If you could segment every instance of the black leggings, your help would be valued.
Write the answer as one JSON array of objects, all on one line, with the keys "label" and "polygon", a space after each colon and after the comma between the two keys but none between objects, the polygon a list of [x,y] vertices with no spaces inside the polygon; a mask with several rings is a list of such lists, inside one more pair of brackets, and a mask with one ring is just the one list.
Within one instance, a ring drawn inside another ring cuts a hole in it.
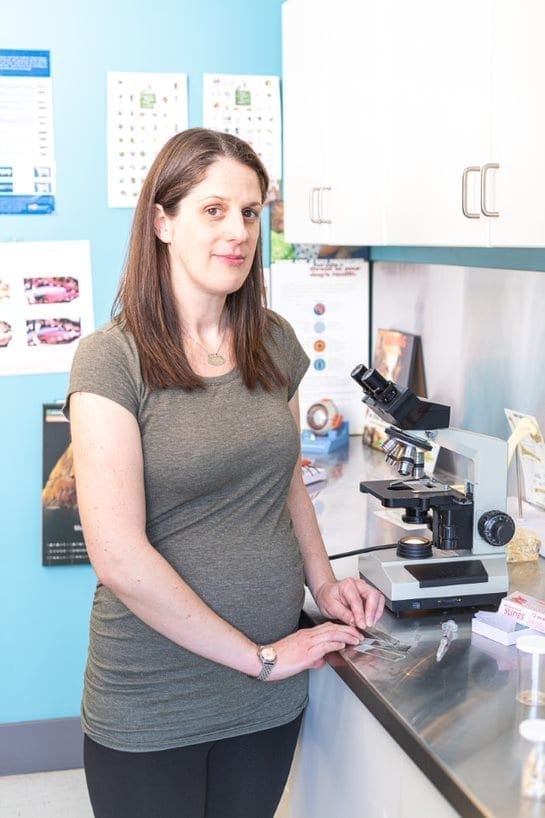
[{"label": "black leggings", "polygon": [[286,782],[296,745],[301,719],[300,715],[296,720],[279,727],[246,735],[169,750],[150,752],[126,752],[109,749],[84,736],[84,761],[87,784],[95,818],[273,818]]}]

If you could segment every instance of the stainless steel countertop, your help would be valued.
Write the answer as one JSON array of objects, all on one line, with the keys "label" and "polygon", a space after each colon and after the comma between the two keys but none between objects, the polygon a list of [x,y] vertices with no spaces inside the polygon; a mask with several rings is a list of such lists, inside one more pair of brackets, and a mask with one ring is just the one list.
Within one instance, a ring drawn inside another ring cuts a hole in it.
[{"label": "stainless steel countertop", "polygon": [[[545,816],[545,804],[519,797],[522,759],[528,748],[518,734],[518,724],[527,717],[545,717],[545,707],[528,707],[516,702],[517,665],[516,646],[507,647],[471,632],[472,611],[460,609],[446,612],[407,614],[398,617],[386,611],[378,626],[411,646],[406,659],[395,663],[362,654],[350,648],[331,657],[330,664],[457,811],[464,817],[523,818]],[[314,455],[315,462],[328,470],[328,482],[320,487],[309,487],[330,554],[393,541],[386,532],[392,530],[391,524],[377,517],[373,512],[382,509],[379,501],[358,491],[360,479],[384,479],[395,474],[385,463],[382,454],[363,446],[359,437],[353,437],[348,448],[326,456]],[[545,599],[545,560],[510,565],[510,590],[520,590]],[[453,618],[458,625],[458,636],[440,663],[436,663],[436,652],[441,634],[441,622]],[[337,576],[354,575],[358,557],[332,561]],[[312,619],[317,617],[317,610],[310,602],[306,609]]]}]

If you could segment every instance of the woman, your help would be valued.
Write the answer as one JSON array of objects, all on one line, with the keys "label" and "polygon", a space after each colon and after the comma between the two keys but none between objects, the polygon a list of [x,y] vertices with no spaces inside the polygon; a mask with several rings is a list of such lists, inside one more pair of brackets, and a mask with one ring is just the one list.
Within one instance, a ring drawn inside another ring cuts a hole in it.
[{"label": "woman", "polygon": [[[297,388],[309,362],[287,322],[265,309],[260,247],[260,217],[268,186],[267,173],[251,148],[236,137],[193,128],[172,138],[158,155],[143,186],[135,214],[127,262],[111,323],[81,341],[73,365],[68,398],[80,512],[90,559],[98,575],[82,709],[86,775],[95,818],[272,818],[286,781],[307,696],[307,669],[322,666],[325,654],[360,642],[359,627],[376,622],[384,607],[380,594],[359,580],[335,581],[300,472]],[[328,622],[310,629],[297,628],[306,581],[323,615],[346,624]]]}]

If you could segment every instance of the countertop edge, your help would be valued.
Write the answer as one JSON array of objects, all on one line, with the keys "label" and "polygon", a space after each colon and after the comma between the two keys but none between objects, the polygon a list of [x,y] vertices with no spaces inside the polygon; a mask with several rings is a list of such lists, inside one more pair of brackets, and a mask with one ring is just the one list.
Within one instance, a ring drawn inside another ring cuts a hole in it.
[{"label": "countertop edge", "polygon": [[[434,757],[415,732],[405,722],[400,719],[397,713],[370,683],[350,665],[341,653],[331,653],[326,658],[327,664],[350,689],[387,732],[455,810],[464,818],[493,818],[490,812],[474,798],[440,761]],[[314,618],[311,611],[305,610],[302,615],[301,625],[310,627],[323,620],[320,615]]]},{"label": "countertop edge", "polygon": [[330,654],[327,658],[327,663],[357,697],[427,778],[438,790],[455,810],[464,818],[491,818],[490,812],[480,805],[470,793],[453,777],[451,772],[432,755],[416,734],[399,718],[397,713],[363,677],[339,654]]}]

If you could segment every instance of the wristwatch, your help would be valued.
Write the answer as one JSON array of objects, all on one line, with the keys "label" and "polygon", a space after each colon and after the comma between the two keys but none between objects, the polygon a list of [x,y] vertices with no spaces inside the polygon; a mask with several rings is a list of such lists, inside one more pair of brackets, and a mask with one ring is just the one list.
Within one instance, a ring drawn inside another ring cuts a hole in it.
[{"label": "wristwatch", "polygon": [[259,645],[257,652],[258,656],[262,664],[262,668],[256,679],[260,681],[266,681],[268,678],[277,661],[277,655],[275,649],[271,645],[265,646]]}]

